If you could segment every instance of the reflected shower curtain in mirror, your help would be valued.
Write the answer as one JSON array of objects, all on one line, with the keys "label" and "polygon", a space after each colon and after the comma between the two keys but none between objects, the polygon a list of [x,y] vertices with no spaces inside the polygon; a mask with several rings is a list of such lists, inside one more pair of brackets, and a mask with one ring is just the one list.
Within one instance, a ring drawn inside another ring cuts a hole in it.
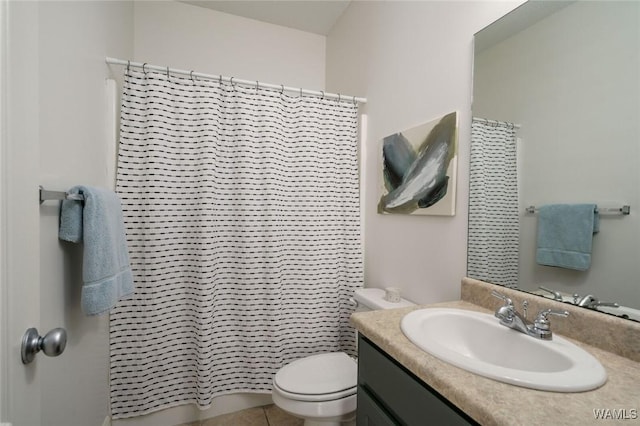
[{"label": "reflected shower curtain in mirror", "polygon": [[110,322],[110,352],[111,410],[113,418],[131,417],[187,403],[208,407],[216,396],[241,392],[270,393],[272,377],[282,365],[306,355],[341,350],[354,355],[354,332],[347,321],[354,307],[350,300],[354,290],[364,284],[361,248],[357,140],[357,105],[352,102],[293,96],[262,88],[235,86],[214,81],[183,78],[159,72],[126,71],[122,104],[117,190],[122,200],[132,267],[136,282],[136,295],[113,310]]},{"label": "reflected shower curtain in mirror", "polygon": [[474,119],[472,123],[470,163],[469,219],[468,252],[468,276],[485,281],[510,287],[516,287],[518,282],[519,236],[519,213],[516,132],[515,126],[508,123],[495,124],[487,121]]}]

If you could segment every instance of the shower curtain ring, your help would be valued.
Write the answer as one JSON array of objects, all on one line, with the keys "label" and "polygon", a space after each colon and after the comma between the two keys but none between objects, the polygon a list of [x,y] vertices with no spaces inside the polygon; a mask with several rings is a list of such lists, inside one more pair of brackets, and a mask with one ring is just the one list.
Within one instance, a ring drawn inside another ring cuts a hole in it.
[{"label": "shower curtain ring", "polygon": [[196,81],[194,81],[193,72],[195,71],[191,70],[190,73],[190,77],[193,83],[194,82]]},{"label": "shower curtain ring", "polygon": [[256,91],[260,90],[259,89],[259,82],[260,81],[256,80]]},{"label": "shower curtain ring", "polygon": [[233,82],[233,78],[235,77],[231,77],[230,81],[230,85],[231,84],[234,89],[235,87]]},{"label": "shower curtain ring", "polygon": [[320,99],[324,100],[325,95],[324,91],[321,91],[322,95],[322,98]]},{"label": "shower curtain ring", "polygon": [[341,102],[341,96],[339,92],[338,95],[338,103]]},{"label": "shower curtain ring", "polygon": [[126,68],[127,74],[130,70],[130,60],[127,61],[127,66]]},{"label": "shower curtain ring", "polygon": [[170,78],[169,72],[169,68],[167,65],[166,72],[167,78]]},{"label": "shower curtain ring", "polygon": [[302,88],[300,88],[300,97],[301,99],[303,95],[302,91]]},{"label": "shower curtain ring", "polygon": [[147,64],[148,63],[143,63],[142,70],[143,68],[143,73],[147,74],[146,73],[146,69],[145,68]]},{"label": "shower curtain ring", "polygon": [[354,94],[353,99],[354,106],[355,105],[357,105],[356,98]]},{"label": "shower curtain ring", "polygon": [[280,94],[282,95],[284,92],[284,86],[285,85],[281,84],[281,90]]}]

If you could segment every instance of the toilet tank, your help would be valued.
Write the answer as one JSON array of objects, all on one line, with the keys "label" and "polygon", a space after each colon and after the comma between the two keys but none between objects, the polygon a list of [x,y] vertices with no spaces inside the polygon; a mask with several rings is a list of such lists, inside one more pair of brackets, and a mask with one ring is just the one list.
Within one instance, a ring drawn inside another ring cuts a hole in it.
[{"label": "toilet tank", "polygon": [[356,302],[356,312],[405,307],[415,305],[411,302],[402,298],[397,302],[388,301],[385,297],[387,292],[383,289],[375,288],[362,288],[356,290],[353,297]]}]

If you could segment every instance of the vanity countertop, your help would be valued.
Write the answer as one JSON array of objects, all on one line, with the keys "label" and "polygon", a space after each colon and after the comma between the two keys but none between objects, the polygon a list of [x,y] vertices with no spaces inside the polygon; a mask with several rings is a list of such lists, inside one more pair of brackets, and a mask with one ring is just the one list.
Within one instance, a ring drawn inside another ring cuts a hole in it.
[{"label": "vanity countertop", "polygon": [[[628,418],[619,421],[628,424],[640,424],[640,363],[569,338],[574,343],[586,350],[598,359],[606,369],[608,377],[607,382],[601,387],[591,391],[576,393],[563,393],[540,391],[506,384],[471,373],[440,360],[418,348],[405,337],[400,328],[400,321],[409,311],[430,307],[448,307],[491,313],[491,311],[466,301],[456,301],[406,308],[354,313],[350,320],[359,332],[483,426],[496,425],[540,425],[544,424],[567,425],[602,424],[603,419],[597,419],[593,410],[610,410],[607,415],[611,416],[614,409]],[[615,421],[608,417],[608,422]]]}]

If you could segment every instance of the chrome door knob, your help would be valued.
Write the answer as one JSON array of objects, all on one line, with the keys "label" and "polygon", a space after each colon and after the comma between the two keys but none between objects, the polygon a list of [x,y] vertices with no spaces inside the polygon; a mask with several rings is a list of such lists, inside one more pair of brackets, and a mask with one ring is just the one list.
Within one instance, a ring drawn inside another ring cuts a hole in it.
[{"label": "chrome door knob", "polygon": [[63,353],[66,346],[67,338],[66,330],[62,328],[56,328],[47,333],[44,337],[39,336],[39,334],[36,328],[29,328],[25,333],[22,340],[21,355],[23,364],[27,364],[33,361],[37,353],[42,350],[46,356],[57,356]]}]

